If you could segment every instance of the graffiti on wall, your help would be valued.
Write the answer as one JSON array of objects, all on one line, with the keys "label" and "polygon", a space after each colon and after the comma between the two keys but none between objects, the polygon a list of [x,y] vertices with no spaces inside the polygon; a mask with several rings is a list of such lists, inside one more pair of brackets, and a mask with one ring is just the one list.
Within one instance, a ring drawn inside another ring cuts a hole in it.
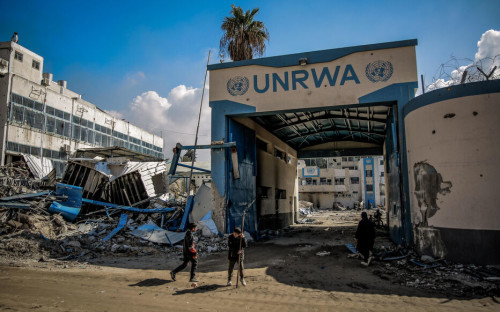
[{"label": "graffiti on wall", "polygon": [[438,194],[445,195],[451,192],[452,183],[449,181],[443,181],[441,174],[437,172],[433,166],[424,161],[422,162],[414,163],[414,170],[415,188],[414,193],[417,199],[417,202],[420,212],[421,219],[419,223],[423,226],[428,226],[428,219],[435,215],[440,208],[437,203]]}]

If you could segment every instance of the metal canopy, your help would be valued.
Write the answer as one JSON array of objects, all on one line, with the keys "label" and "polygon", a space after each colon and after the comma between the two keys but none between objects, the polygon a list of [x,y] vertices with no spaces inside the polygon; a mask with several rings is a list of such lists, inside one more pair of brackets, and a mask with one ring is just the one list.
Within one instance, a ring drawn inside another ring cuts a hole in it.
[{"label": "metal canopy", "polygon": [[248,114],[246,115],[272,133],[290,146],[298,151],[309,147],[326,143],[344,141],[368,143],[375,144],[381,147],[384,143],[391,106],[390,104],[381,104],[374,106],[331,107],[306,111],[290,111],[274,112],[268,115],[258,114]]},{"label": "metal canopy", "polygon": [[131,160],[138,161],[162,161],[162,159],[154,156],[130,150],[124,147],[113,146],[115,147],[88,148],[83,148],[76,151],[75,157],[82,157],[93,158],[97,156],[106,158],[119,157],[125,157]]}]

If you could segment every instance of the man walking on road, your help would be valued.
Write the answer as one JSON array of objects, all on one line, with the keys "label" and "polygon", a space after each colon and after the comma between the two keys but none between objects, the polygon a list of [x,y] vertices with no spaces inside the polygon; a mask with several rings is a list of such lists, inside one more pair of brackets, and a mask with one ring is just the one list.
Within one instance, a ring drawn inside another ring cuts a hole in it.
[{"label": "man walking on road", "polygon": [[229,247],[228,256],[229,263],[228,270],[228,279],[227,286],[232,286],[232,275],[235,263],[240,263],[239,270],[242,285],[246,287],[246,283],[244,279],[244,267],[243,263],[244,259],[244,250],[248,245],[247,240],[239,227],[236,227],[233,232],[228,238],[228,249]]},{"label": "man walking on road", "polygon": [[375,236],[375,227],[373,222],[368,219],[366,211],[361,213],[362,219],[359,223],[356,232],[355,236],[356,240],[356,249],[363,255],[364,261],[360,263],[365,266],[369,265],[372,259],[372,253],[374,244]]},{"label": "man walking on road", "polygon": [[195,245],[193,233],[197,231],[197,225],[194,223],[190,223],[186,232],[184,240],[183,249],[183,263],[172,271],[171,270],[170,275],[173,281],[176,281],[176,274],[180,271],[187,267],[188,264],[191,263],[191,273],[189,282],[196,283],[199,281],[196,277],[196,271],[198,263],[197,255],[197,251]]}]

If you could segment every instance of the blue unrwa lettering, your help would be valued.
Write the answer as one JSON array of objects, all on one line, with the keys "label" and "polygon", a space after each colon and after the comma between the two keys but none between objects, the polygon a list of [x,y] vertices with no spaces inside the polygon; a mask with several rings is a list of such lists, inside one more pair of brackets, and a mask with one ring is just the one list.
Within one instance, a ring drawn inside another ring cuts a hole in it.
[{"label": "blue unrwa lettering", "polygon": [[[296,71],[292,71],[292,86],[293,90],[296,90],[297,88],[297,83],[299,83],[304,89],[308,89],[308,86],[303,82],[308,79],[309,73],[305,70],[298,70]],[[297,77],[299,74],[304,76],[301,77]]]},{"label": "blue unrwa lettering", "polygon": [[328,79],[330,86],[335,86],[338,75],[340,68],[340,66],[336,66],[336,68],[333,77],[330,74],[329,68],[328,67],[324,67],[320,75],[319,80],[318,78],[315,69],[311,69],[311,70],[316,88],[319,88],[322,84],[322,82],[326,76]]},{"label": "blue unrwa lettering", "polygon": [[265,74],[265,87],[262,89],[260,89],[258,88],[257,75],[254,75],[254,80],[253,78],[254,84],[253,82],[254,88],[254,90],[258,93],[265,93],[269,88],[269,74]]},{"label": "blue unrwa lettering", "polygon": [[[322,86],[326,78],[328,85],[332,87],[336,85],[341,67],[340,65],[335,67],[332,75],[330,68],[326,67],[323,68],[319,76],[315,68],[311,69],[314,86],[318,88]],[[291,72],[291,78],[292,90],[296,90],[300,87],[304,89],[310,89],[307,83],[310,76],[309,72],[305,70],[297,70]],[[284,91],[289,91],[290,89],[289,72],[287,71],[281,76],[277,73],[272,73],[272,91],[277,92],[279,87]],[[347,82],[352,81],[356,84],[360,84],[357,74],[351,64],[347,64],[342,75],[340,86],[342,86]],[[255,92],[260,93],[264,93],[268,91],[270,87],[270,74],[265,74],[264,77],[263,89],[261,84],[259,87],[259,76],[254,75],[253,80],[253,84]]]},{"label": "blue unrwa lettering", "polygon": [[[354,80],[356,84],[358,84],[360,83],[358,78],[352,66],[353,65],[348,64],[345,69],[340,85],[344,85],[345,81],[350,80]],[[350,73],[350,76],[347,75]]]},{"label": "blue unrwa lettering", "polygon": [[288,72],[285,72],[284,75],[284,81],[282,80],[281,79],[277,73],[273,73],[272,75],[273,79],[273,92],[277,92],[277,82],[280,84],[284,91],[288,91],[289,89]]}]

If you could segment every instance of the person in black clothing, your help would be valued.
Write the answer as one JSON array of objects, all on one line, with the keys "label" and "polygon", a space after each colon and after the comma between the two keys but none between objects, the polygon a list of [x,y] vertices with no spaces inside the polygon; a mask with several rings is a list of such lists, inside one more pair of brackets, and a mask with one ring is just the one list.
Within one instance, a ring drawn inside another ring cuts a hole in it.
[{"label": "person in black clothing", "polygon": [[375,238],[375,227],[373,222],[368,219],[366,212],[362,212],[361,216],[362,218],[358,225],[355,236],[356,242],[356,249],[361,253],[365,260],[360,264],[367,266],[369,265],[372,259],[372,254]]},{"label": "person in black clothing", "polygon": [[244,267],[243,263],[244,257],[244,250],[248,245],[247,240],[239,227],[236,227],[233,232],[228,238],[228,249],[229,247],[228,256],[229,263],[228,270],[228,279],[227,286],[231,286],[232,284],[231,280],[234,266],[239,260],[239,256],[241,257],[240,262],[240,272],[241,282],[243,286],[246,286],[246,283],[244,279]]},{"label": "person in black clothing", "polygon": [[176,274],[180,271],[187,267],[188,264],[191,263],[191,269],[190,282],[195,283],[199,281],[196,277],[196,271],[198,263],[197,255],[197,251],[195,245],[193,234],[197,229],[197,225],[194,223],[190,223],[186,232],[184,240],[183,249],[183,263],[172,271],[170,273],[172,280],[176,282]]}]

